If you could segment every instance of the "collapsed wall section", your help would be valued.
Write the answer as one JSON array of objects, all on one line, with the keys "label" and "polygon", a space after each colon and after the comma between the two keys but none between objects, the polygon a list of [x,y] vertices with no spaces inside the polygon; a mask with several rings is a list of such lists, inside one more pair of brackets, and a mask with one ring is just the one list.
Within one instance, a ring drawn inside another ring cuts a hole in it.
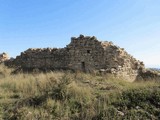
[{"label": "collapsed wall section", "polygon": [[111,71],[109,72],[113,73],[126,77],[127,79],[131,78],[129,79],[135,80],[137,76],[141,70],[145,69],[143,62],[140,61],[136,59],[125,51],[122,47],[121,49],[120,47],[115,45],[111,42],[102,42],[102,45],[104,49],[105,63],[105,67],[106,71]]}]

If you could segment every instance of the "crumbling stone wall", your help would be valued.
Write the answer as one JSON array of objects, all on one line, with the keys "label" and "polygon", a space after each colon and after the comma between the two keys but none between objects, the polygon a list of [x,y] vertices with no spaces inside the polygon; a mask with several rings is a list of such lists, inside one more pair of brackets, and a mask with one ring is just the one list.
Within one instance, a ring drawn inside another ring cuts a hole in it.
[{"label": "crumbling stone wall", "polygon": [[139,73],[140,71],[144,69],[144,65],[143,62],[140,61],[135,59],[134,57],[127,53],[124,49],[119,47],[115,45],[111,42],[103,42],[102,45],[104,49],[105,63],[105,68],[106,70],[111,72],[112,73],[123,76],[127,77],[129,80],[129,78],[134,80]]},{"label": "crumbling stone wall", "polygon": [[107,41],[103,42],[98,41],[96,37],[92,37],[80,35],[78,38],[72,37],[71,39],[71,43],[66,47],[69,49],[70,57],[71,55],[70,62],[70,67],[76,70],[91,71],[96,70],[100,70],[101,72],[110,73],[123,76],[123,77],[127,77],[127,79],[136,79],[136,76],[139,74],[140,70],[144,69],[144,63],[137,60],[127,53],[124,49],[117,46],[112,43]]},{"label": "crumbling stone wall", "polygon": [[67,69],[69,55],[67,50],[65,48],[61,49],[53,48],[54,49],[49,48],[39,49],[31,49],[31,48],[21,53],[21,55],[16,57],[15,61],[14,59],[14,64],[17,64],[15,65],[20,66],[25,69],[34,69],[36,68],[45,70],[46,69]]},{"label": "crumbling stone wall", "polygon": [[36,68],[43,69],[66,69],[79,70],[87,72],[97,71],[113,73],[114,74],[123,76],[134,80],[136,78],[140,71],[144,69],[144,64],[141,62],[137,60],[127,53],[124,49],[119,47],[115,45],[111,42],[106,41],[104,42],[100,42],[97,38],[93,36],[94,37],[80,35],[79,37],[72,37],[71,39],[71,43],[64,48],[58,49],[54,48],[36,49],[29,49],[21,53],[21,55],[16,57],[16,58],[13,63],[18,66],[20,66],[23,68],[32,69]]}]

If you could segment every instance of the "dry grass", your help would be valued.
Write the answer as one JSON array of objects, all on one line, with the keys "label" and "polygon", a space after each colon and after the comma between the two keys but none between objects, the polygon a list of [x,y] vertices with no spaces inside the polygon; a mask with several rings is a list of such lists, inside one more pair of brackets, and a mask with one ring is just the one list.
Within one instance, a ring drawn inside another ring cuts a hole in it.
[{"label": "dry grass", "polygon": [[[137,89],[137,90],[145,88],[160,88],[159,82],[155,81],[150,81],[142,82],[144,81],[130,83],[126,81],[121,78],[117,78],[111,75],[102,75],[104,76],[88,74],[77,72],[79,73],[61,72],[54,72],[34,74],[25,74],[21,73],[12,75],[10,74],[12,70],[5,67],[5,66],[1,65],[0,68],[0,119],[9,120],[32,120],[30,119],[37,120],[53,120],[51,119],[60,120],[58,119],[65,120],[69,120],[71,119],[76,120],[80,119],[87,120],[100,120],[111,119],[114,115],[115,119],[120,119],[125,116],[119,116],[118,110],[115,106],[116,101],[121,99],[123,92]],[[128,118],[131,118],[136,115],[135,113]],[[156,117],[156,113],[152,116]],[[159,108],[154,108],[157,109],[159,112]]]}]

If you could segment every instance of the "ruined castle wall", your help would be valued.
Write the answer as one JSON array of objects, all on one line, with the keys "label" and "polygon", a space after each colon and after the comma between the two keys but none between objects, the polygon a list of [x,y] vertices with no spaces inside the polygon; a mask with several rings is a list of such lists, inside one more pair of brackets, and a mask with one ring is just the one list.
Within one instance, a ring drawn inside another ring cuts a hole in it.
[{"label": "ruined castle wall", "polygon": [[60,49],[53,48],[37,49],[29,49],[24,52],[14,60],[14,64],[23,68],[34,69],[32,68],[49,69],[68,69],[84,71],[88,72],[97,71],[101,71],[109,73],[111,73],[125,77],[129,79],[135,80],[137,76],[141,71],[139,70],[143,70],[144,66],[145,65],[141,62],[137,60],[127,53],[124,49],[119,47],[115,45],[111,42],[106,42],[108,41],[102,42],[98,41],[96,37],[92,36],[94,37],[80,35],[79,37],[72,37],[71,39],[71,43],[64,48]]},{"label": "ruined castle wall", "polygon": [[81,36],[77,38],[73,38],[72,37],[71,42],[67,47],[69,49],[70,57],[71,55],[70,62],[70,66],[72,69],[86,71],[90,72],[94,70],[99,69],[103,67],[105,63],[104,62],[104,50],[102,46],[101,47],[101,42],[100,42],[94,37],[84,37],[82,34]]},{"label": "ruined castle wall", "polygon": [[15,61],[15,64],[20,65],[21,65],[22,68],[32,68],[49,69],[66,69],[67,65],[68,65],[68,61],[69,55],[66,49],[64,48],[65,49],[60,49],[52,48],[54,49],[48,48],[46,49],[29,49],[24,52],[22,52],[20,56],[17,57]]}]

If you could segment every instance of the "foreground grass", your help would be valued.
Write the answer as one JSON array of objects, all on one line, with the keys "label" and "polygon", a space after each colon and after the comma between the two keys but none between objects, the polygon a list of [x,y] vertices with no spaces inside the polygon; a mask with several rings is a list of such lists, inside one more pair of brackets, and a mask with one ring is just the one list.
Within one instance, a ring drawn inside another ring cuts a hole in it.
[{"label": "foreground grass", "polygon": [[160,116],[160,83],[157,81],[147,81],[143,82],[141,81],[132,83],[125,81],[121,78],[116,78],[110,75],[95,75],[80,73],[58,72],[23,74],[10,75],[11,70],[1,66],[0,69],[0,119],[9,120],[111,120],[113,119],[118,120],[125,119],[134,120],[141,119],[139,120],[149,119],[158,120]]}]

